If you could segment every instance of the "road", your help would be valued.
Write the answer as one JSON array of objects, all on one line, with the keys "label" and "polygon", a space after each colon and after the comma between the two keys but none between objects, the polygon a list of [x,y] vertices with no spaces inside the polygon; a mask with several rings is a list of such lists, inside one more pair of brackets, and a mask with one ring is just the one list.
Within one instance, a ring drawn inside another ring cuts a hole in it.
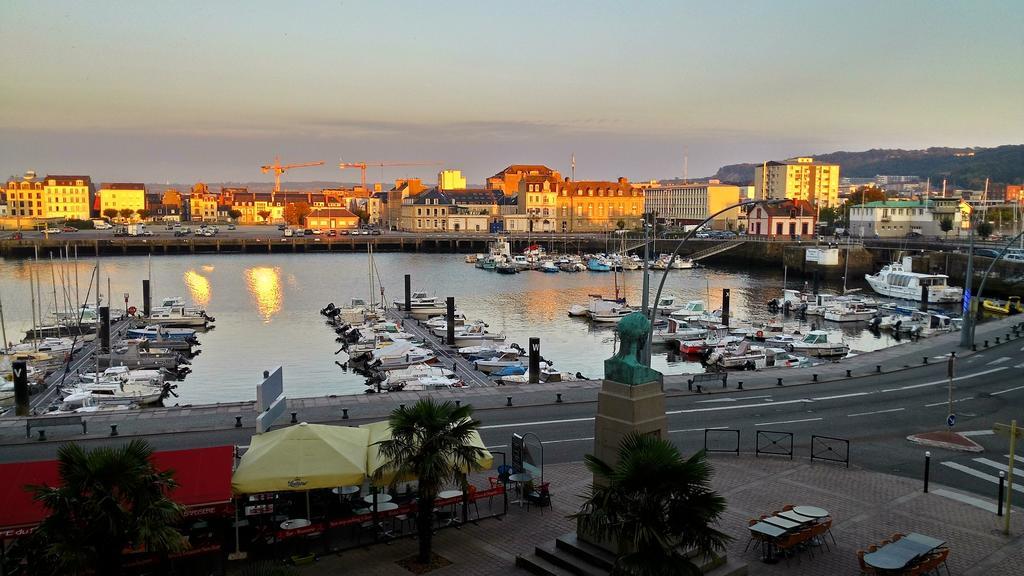
[{"label": "road", "polygon": [[[945,365],[938,356],[933,363],[913,369],[827,383],[705,395],[669,396],[666,405],[670,438],[687,454],[703,447],[705,429],[740,429],[741,451],[754,452],[756,431],[793,432],[795,458],[806,459],[809,455],[811,434],[849,439],[851,464],[872,470],[916,478],[921,478],[925,448],[905,440],[909,434],[945,429],[949,388]],[[955,431],[972,431],[972,438],[985,446],[985,453],[959,453],[932,448],[932,481],[976,494],[985,499],[994,500],[998,470],[1006,465],[1007,439],[987,433],[995,422],[1024,421],[1024,347],[1019,340],[972,355],[958,365],[953,388],[954,410],[958,415]],[[587,401],[478,410],[482,437],[492,450],[506,450],[512,432],[533,432],[542,439],[547,463],[577,461],[592,448],[596,403]],[[251,429],[241,428],[147,435],[148,439],[159,449],[248,443]],[[37,444],[0,445],[0,461],[31,460],[51,457],[57,443]],[[119,439],[91,438],[88,445],[111,443]],[[345,424],[358,425],[373,419],[353,419]],[[1024,474],[1015,486],[1018,492],[1024,491]]]}]

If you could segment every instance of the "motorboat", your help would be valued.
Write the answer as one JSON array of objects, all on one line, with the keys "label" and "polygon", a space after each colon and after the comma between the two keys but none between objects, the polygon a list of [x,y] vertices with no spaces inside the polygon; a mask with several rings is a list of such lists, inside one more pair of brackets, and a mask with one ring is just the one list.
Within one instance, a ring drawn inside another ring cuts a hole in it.
[{"label": "motorboat", "polygon": [[705,327],[692,326],[686,321],[673,318],[669,318],[666,327],[661,329],[656,328],[653,332],[652,337],[652,343],[668,343],[674,341],[692,340],[705,338],[709,333],[709,329]]},{"label": "motorboat", "polygon": [[138,382],[119,382],[101,383],[83,383],[77,388],[73,390],[64,398],[64,402],[70,402],[90,396],[94,400],[101,402],[134,403],[141,405],[155,404],[161,401],[166,394],[166,388]]},{"label": "motorboat", "polygon": [[694,261],[688,258],[680,258],[678,257],[671,261],[670,269],[693,269],[696,265]]},{"label": "motorboat", "polygon": [[572,273],[586,271],[587,267],[584,263],[576,259],[565,259],[557,261],[557,265],[560,271]]},{"label": "motorboat", "polygon": [[732,347],[720,347],[713,349],[706,359],[706,365],[726,369],[740,369],[753,370],[759,368],[764,368],[767,364],[767,356],[765,348],[752,346],[745,340]]},{"label": "motorboat", "polygon": [[669,317],[679,320],[687,320],[705,315],[708,311],[704,302],[700,300],[692,300],[685,303],[684,305],[673,312],[669,313]]},{"label": "motorboat", "polygon": [[587,268],[589,271],[600,272],[607,272],[611,271],[611,263],[605,259],[596,257],[590,257],[587,262]]},{"label": "motorboat", "polygon": [[860,302],[844,302],[828,308],[825,310],[824,317],[825,321],[838,322],[861,322],[868,321],[878,313],[877,308],[871,308]]},{"label": "motorboat", "polygon": [[[410,304],[411,308],[426,307],[438,306],[437,297],[428,295],[428,293],[424,291],[413,291],[410,296]],[[395,299],[393,303],[397,309],[404,309],[405,302],[404,299]]]},{"label": "motorboat", "polygon": [[657,307],[660,315],[668,316],[682,307],[678,304],[675,296],[662,296],[657,303]]},{"label": "motorboat", "polygon": [[509,262],[513,265],[520,271],[525,270],[532,269],[535,265],[531,258],[525,255],[514,255]]},{"label": "motorboat", "polygon": [[131,368],[164,368],[176,370],[180,364],[188,364],[188,361],[176,352],[158,352],[151,350],[145,351],[140,348],[141,341],[134,340],[124,340],[107,354],[100,354],[96,356],[98,366],[104,368],[112,366],[125,366]]},{"label": "motorboat", "polygon": [[539,269],[541,272],[548,273],[558,273],[560,270],[558,266],[552,261],[549,260],[542,263]]},{"label": "motorboat", "polygon": [[508,261],[502,261],[497,263],[494,269],[497,273],[502,274],[509,274],[509,275],[518,273],[521,269],[513,263]]},{"label": "motorboat", "polygon": [[488,374],[509,366],[522,366],[519,353],[514,351],[512,352],[506,352],[489,359],[479,359],[474,361],[474,369]]},{"label": "motorboat", "polygon": [[461,347],[476,345],[484,345],[490,343],[504,342],[507,337],[503,334],[497,334],[488,332],[483,324],[467,326],[462,330],[456,331],[454,338],[454,346]]},{"label": "motorboat", "polygon": [[738,344],[743,341],[743,338],[734,336],[720,336],[712,331],[707,337],[702,339],[686,340],[680,342],[679,350],[681,354],[701,354],[707,351],[732,345]]},{"label": "motorboat", "polygon": [[589,317],[606,313],[615,308],[624,307],[625,301],[621,299],[610,299],[602,297],[600,294],[589,294],[590,300],[587,305],[571,305],[568,311],[569,316],[580,317]]},{"label": "motorboat", "polygon": [[626,316],[636,311],[634,308],[627,306],[619,306],[599,313],[590,315],[591,320],[596,323],[616,323]]},{"label": "motorboat", "polygon": [[927,301],[931,303],[957,303],[963,301],[963,288],[948,286],[948,276],[940,274],[924,274],[911,271],[911,263],[909,258],[904,258],[903,263],[892,263],[885,266],[876,274],[865,275],[865,279],[874,291],[885,296],[916,301],[921,301],[923,292],[927,294]]},{"label": "motorboat", "polygon": [[465,262],[468,263],[475,264],[481,258],[486,255],[480,254],[467,254],[465,257]]},{"label": "motorboat", "polygon": [[[446,337],[447,333],[447,323],[444,319],[444,317],[439,317],[430,320],[429,329],[434,336],[441,338]],[[457,320],[453,322],[455,332],[460,332],[465,331],[468,327],[475,326],[487,327],[487,324],[480,320],[473,321],[468,324],[466,324],[464,319],[461,324]]]},{"label": "motorboat", "polygon": [[844,342],[830,342],[828,332],[821,330],[812,330],[805,335],[803,339],[792,344],[792,351],[809,356],[825,358],[842,357],[846,356],[850,350],[849,345]]},{"label": "motorboat", "polygon": [[401,341],[375,350],[369,354],[368,363],[369,367],[384,370],[389,370],[408,367],[416,364],[429,363],[436,360],[434,353],[427,349],[418,347],[407,341]]},{"label": "motorboat", "polygon": [[766,346],[782,348],[787,350],[791,350],[792,346],[803,339],[803,335],[797,334],[777,334],[764,338],[763,342]]},{"label": "motorboat", "polygon": [[1024,307],[1019,296],[1010,296],[1005,302],[989,299],[984,299],[982,303],[982,307],[985,311],[1000,314],[1010,315],[1015,314],[1024,313]]},{"label": "motorboat", "polygon": [[206,327],[210,320],[205,314],[200,311],[191,310],[183,306],[170,306],[166,307],[155,307],[151,309],[149,316],[145,318],[146,323],[157,324],[165,326],[190,327],[194,326],[201,327]]},{"label": "motorboat", "polygon": [[128,336],[134,338],[143,338],[151,341],[158,340],[196,341],[196,330],[189,328],[175,328],[158,325],[152,325],[141,328],[134,328],[127,331]]},{"label": "motorboat", "polygon": [[10,347],[6,352],[12,353],[25,352],[42,352],[54,355],[68,355],[78,351],[83,347],[84,343],[81,338],[57,337],[46,337],[36,340],[31,340],[20,343]]},{"label": "motorboat", "polygon": [[521,356],[526,352],[517,344],[513,343],[506,346],[496,347],[492,344],[488,344],[460,347],[457,351],[461,356],[468,357],[476,356],[479,357],[490,357],[507,352],[518,352]]},{"label": "motorboat", "polygon": [[[580,379],[577,375],[570,372],[560,371],[550,366],[544,365],[543,362],[539,372],[539,383],[550,383],[576,381]],[[503,384],[513,385],[518,384],[529,384],[529,374],[525,372],[521,374],[514,374],[504,375],[498,378],[498,381]]]}]

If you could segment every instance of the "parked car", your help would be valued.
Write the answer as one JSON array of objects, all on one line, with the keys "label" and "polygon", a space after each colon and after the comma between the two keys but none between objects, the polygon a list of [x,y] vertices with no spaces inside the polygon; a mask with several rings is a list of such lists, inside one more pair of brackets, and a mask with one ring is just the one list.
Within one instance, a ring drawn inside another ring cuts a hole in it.
[{"label": "parked car", "polygon": [[277,225],[277,228],[279,231],[283,231],[287,228],[286,224],[282,224],[284,223]]},{"label": "parked car", "polygon": [[62,233],[63,232],[77,232],[78,230],[77,228],[69,226],[65,226],[61,228]]},{"label": "parked car", "polygon": [[344,229],[340,231],[340,235],[349,235],[350,233],[350,231],[346,229]]},{"label": "parked car", "polygon": [[330,237],[336,237],[337,235],[337,230],[333,229],[332,229],[327,232],[327,236]]},{"label": "parked car", "polygon": [[991,258],[996,258],[999,256],[999,252],[997,250],[986,248],[979,248],[974,250],[974,255]]},{"label": "parked car", "polygon": [[324,232],[320,229],[312,229],[311,232],[314,235],[320,235]]},{"label": "parked car", "polygon": [[57,228],[47,228],[41,231],[44,233],[47,234],[57,234],[61,232],[61,229]]},{"label": "parked car", "polygon": [[227,227],[228,230],[236,230],[236,225],[232,223],[233,224],[229,224]]},{"label": "parked car", "polygon": [[372,235],[381,235],[381,231],[378,229],[373,229],[371,232]]},{"label": "parked car", "polygon": [[303,231],[305,235],[313,235],[314,233],[315,232],[311,229],[304,229]]}]

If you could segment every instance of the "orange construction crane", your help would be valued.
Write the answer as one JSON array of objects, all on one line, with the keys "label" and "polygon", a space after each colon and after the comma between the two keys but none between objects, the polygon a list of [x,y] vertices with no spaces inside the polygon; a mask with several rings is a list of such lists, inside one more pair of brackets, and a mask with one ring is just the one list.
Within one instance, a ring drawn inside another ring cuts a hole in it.
[{"label": "orange construction crane", "polygon": [[261,171],[264,173],[274,172],[275,183],[272,195],[272,203],[275,194],[280,192],[280,181],[281,175],[289,169],[325,165],[324,161],[313,162],[281,165],[279,157],[275,156],[274,164],[261,166]]},{"label": "orange construction crane", "polygon": [[361,185],[363,190],[367,190],[366,185],[366,171],[368,166],[379,167],[410,166],[440,166],[445,164],[442,162],[429,161],[417,162],[402,162],[376,161],[374,162],[339,162],[339,168],[343,170],[349,168],[358,168],[361,172]]}]

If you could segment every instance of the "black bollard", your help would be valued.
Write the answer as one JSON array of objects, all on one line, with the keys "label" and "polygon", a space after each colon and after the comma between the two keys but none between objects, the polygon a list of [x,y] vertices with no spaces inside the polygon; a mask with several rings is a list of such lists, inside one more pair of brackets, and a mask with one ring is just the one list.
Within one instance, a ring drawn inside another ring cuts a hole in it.
[{"label": "black bollard", "polygon": [[291,412],[291,418],[290,423],[292,423],[293,424],[298,423],[297,416],[297,412]]},{"label": "black bollard", "polygon": [[111,430],[110,432],[110,436],[118,436],[119,434],[117,428],[118,424],[111,424],[110,426]]},{"label": "black bollard", "polygon": [[984,348],[988,348],[989,346],[989,342],[988,340],[984,340],[983,345]]},{"label": "black bollard", "polygon": [[556,403],[562,403],[563,401],[562,397],[562,393],[556,393]]},{"label": "black bollard", "polygon": [[738,384],[737,389],[739,390],[743,390],[743,381],[738,381]]},{"label": "black bollard", "polygon": [[400,404],[400,409],[404,410],[405,408],[405,404]]},{"label": "black bollard", "polygon": [[882,371],[882,366],[880,365],[876,365],[876,373],[881,373]]},{"label": "black bollard", "polygon": [[343,414],[342,415],[342,419],[349,419],[348,410],[350,409],[346,408],[343,408],[342,410]]},{"label": "black bollard", "polygon": [[812,374],[812,380],[813,382],[817,382],[818,380],[818,375],[819,374],[816,373]]},{"label": "black bollard", "polygon": [[455,312],[455,297],[446,297],[446,321],[447,325],[446,327],[447,331],[446,336],[447,336],[446,343],[449,347],[455,345],[455,322],[454,318]]},{"label": "black bollard", "polygon": [[846,376],[847,378],[851,377],[852,370],[848,369],[846,371]]},{"label": "black bollard", "polygon": [[721,321],[724,326],[729,326],[730,308],[730,289],[724,288],[722,292],[722,309]]},{"label": "black bollard", "polygon": [[150,280],[144,279],[142,281],[143,303],[143,315],[148,318],[151,312],[151,291]]},{"label": "black bollard", "polygon": [[101,306],[99,309],[99,319],[98,334],[100,341],[100,354],[106,354],[110,352],[110,315],[108,306]]},{"label": "black bollard", "polygon": [[46,439],[45,429],[42,429],[38,430],[38,436],[37,440],[40,441],[45,441]]},{"label": "black bollard", "polygon": [[404,305],[404,312],[411,312],[411,274],[404,274],[404,294],[405,298]]},{"label": "black bollard", "polygon": [[998,337],[995,337],[995,343],[996,345],[1000,344],[1000,337],[996,336]]},{"label": "black bollard", "polygon": [[783,379],[782,377],[778,377],[777,380],[777,386],[783,386]]},{"label": "black bollard", "polygon": [[1003,505],[1005,485],[1005,472],[1001,471],[999,473],[998,491],[997,494],[997,516],[1003,516]]},{"label": "black bollard", "polygon": [[27,371],[27,363],[24,361],[16,361],[11,363],[14,381],[14,385],[16,412],[16,416],[28,416],[30,408],[28,384]]},{"label": "black bollard", "polygon": [[820,277],[819,270],[815,269],[813,272],[813,294],[816,295],[820,292]]},{"label": "black bollard", "polygon": [[234,427],[237,428],[241,428],[242,426],[242,416],[235,416],[235,423]]},{"label": "black bollard", "polygon": [[927,356],[923,356],[925,357],[922,357],[922,362],[923,364],[927,364],[929,363],[929,359]]},{"label": "black bollard", "polygon": [[927,311],[929,303],[928,298],[929,297],[928,290],[928,286],[921,286],[920,311]]},{"label": "black bollard", "polygon": [[512,402],[512,398],[511,396],[507,396],[506,398],[507,402],[506,403],[506,407],[510,407],[513,405]]},{"label": "black bollard", "polygon": [[455,400],[456,408],[461,407],[461,400]]},{"label": "black bollard", "polygon": [[926,451],[925,454],[924,480],[924,493],[928,493],[929,486],[930,464],[930,460],[931,456],[930,451]]},{"label": "black bollard", "polygon": [[540,339],[536,337],[531,337],[529,340],[529,373],[528,382],[531,384],[535,384],[539,383],[540,369]]}]

